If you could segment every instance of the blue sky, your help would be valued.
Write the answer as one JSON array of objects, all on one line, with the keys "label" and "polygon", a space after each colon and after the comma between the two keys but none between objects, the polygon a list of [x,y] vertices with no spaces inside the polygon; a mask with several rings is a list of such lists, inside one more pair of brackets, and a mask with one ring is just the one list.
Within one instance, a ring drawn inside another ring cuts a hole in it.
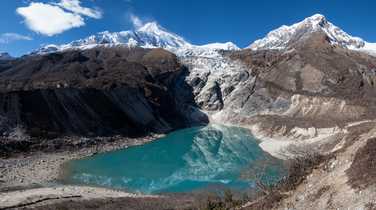
[{"label": "blue sky", "polygon": [[144,22],[151,20],[156,21],[165,28],[183,37],[194,44],[204,44],[212,42],[222,42],[231,41],[241,47],[245,47],[255,40],[264,36],[270,31],[284,24],[288,25],[300,21],[306,17],[319,13],[324,15],[333,23],[352,35],[360,37],[370,42],[376,42],[376,0],[359,0],[355,1],[345,0],[267,0],[260,1],[245,0],[0,0],[0,52],[5,51],[17,56],[27,53],[45,44],[63,44],[104,30],[115,31],[128,30],[134,27],[131,20],[132,15],[139,18]]}]

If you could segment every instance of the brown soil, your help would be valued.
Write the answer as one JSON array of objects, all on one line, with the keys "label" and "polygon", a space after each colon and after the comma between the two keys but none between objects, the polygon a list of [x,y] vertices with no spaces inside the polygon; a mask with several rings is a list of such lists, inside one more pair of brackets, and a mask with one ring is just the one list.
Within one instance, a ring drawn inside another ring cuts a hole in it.
[{"label": "brown soil", "polygon": [[357,151],[353,162],[350,167],[347,171],[347,175],[349,176],[349,183],[352,187],[360,189],[365,189],[363,188],[369,187],[376,184],[376,137],[368,140],[365,146]]}]

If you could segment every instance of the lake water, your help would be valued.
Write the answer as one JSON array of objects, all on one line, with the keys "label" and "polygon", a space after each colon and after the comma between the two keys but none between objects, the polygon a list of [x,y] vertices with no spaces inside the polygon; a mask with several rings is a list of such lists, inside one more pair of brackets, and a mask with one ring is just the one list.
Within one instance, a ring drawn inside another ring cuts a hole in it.
[{"label": "lake water", "polygon": [[273,158],[262,150],[259,146],[259,142],[245,129],[220,125],[210,125],[203,127],[196,127],[175,131],[160,139],[147,144],[117,151],[100,154],[78,160],[71,161],[67,165],[67,175],[64,181],[73,184],[81,184],[108,187],[149,194],[171,192],[190,192],[204,190],[221,190],[228,188],[239,190],[247,189],[254,186],[255,173],[259,174],[262,179],[268,182],[275,182],[282,176],[283,172],[281,161]]}]

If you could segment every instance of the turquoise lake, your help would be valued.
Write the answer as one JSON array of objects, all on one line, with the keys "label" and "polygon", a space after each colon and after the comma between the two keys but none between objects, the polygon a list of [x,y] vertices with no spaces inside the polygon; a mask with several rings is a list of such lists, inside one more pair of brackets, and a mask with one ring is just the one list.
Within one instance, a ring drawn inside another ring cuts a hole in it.
[{"label": "turquoise lake", "polygon": [[283,173],[282,161],[273,158],[262,150],[259,146],[259,142],[245,129],[220,125],[210,125],[203,127],[196,127],[175,131],[160,139],[144,145],[132,147],[125,149],[96,155],[82,159],[72,161],[67,164],[67,175],[64,181],[73,184],[79,184],[108,187],[149,194],[175,192],[191,192],[203,190],[221,190],[225,189],[244,190],[254,186],[253,176],[249,176],[250,171],[258,170],[252,168],[259,163],[267,162],[267,167],[263,167],[262,179],[270,183],[279,180]]}]

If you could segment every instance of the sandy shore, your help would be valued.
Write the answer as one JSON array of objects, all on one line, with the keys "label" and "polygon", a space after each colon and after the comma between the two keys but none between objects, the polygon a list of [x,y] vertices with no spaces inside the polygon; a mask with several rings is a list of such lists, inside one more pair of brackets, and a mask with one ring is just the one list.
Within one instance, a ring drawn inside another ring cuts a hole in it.
[{"label": "sandy shore", "polygon": [[85,157],[104,152],[127,148],[127,147],[141,145],[150,142],[162,136],[150,136],[148,137],[133,139],[135,138],[121,138],[115,141],[101,145],[96,145],[79,149],[78,150],[64,151],[53,153],[38,152],[29,154],[20,154],[10,158],[0,159],[0,192],[9,191],[15,189],[23,189],[33,187],[46,187],[58,185],[57,181],[61,174],[61,169],[64,163],[71,160]]}]

